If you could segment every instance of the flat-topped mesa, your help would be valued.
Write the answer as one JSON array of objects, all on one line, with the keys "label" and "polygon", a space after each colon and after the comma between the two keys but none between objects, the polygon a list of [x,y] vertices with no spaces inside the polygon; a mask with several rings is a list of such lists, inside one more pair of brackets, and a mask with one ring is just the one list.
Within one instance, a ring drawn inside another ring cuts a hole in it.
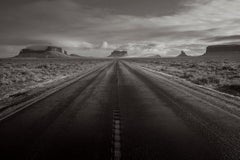
[{"label": "flat-topped mesa", "polygon": [[32,46],[25,48],[20,51],[20,53],[15,57],[20,58],[61,58],[68,57],[67,50],[66,52],[63,48],[54,46]]},{"label": "flat-topped mesa", "polygon": [[123,51],[115,50],[107,57],[123,57],[128,55],[127,52],[128,51]]},{"label": "flat-topped mesa", "polygon": [[240,45],[211,45],[213,46],[208,46],[206,50],[206,54],[205,52],[204,56],[240,56]]}]

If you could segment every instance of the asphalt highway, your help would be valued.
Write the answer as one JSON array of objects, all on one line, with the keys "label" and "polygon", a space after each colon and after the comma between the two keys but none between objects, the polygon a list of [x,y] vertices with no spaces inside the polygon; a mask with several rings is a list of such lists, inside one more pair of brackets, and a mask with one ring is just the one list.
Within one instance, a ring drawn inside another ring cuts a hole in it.
[{"label": "asphalt highway", "polygon": [[238,160],[240,156],[240,119],[238,114],[234,114],[223,108],[232,107],[239,108],[215,97],[207,96],[199,91],[187,87],[158,74],[143,69],[135,64],[122,60],[114,60],[108,67],[99,70],[87,76],[51,95],[37,102],[23,110],[0,122],[0,155],[4,160],[13,159],[19,160],[24,159],[38,160],[53,159],[78,159],[89,160],[93,159],[114,160],[120,159],[127,160],[223,160]]}]

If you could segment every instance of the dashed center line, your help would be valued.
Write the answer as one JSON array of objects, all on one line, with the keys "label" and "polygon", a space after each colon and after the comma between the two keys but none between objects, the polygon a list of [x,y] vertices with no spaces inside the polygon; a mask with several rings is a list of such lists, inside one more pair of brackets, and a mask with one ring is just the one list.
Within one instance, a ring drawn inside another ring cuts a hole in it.
[{"label": "dashed center line", "polygon": [[119,109],[115,109],[113,113],[113,130],[112,134],[113,132],[112,139],[113,137],[112,144],[113,142],[112,147],[112,160],[120,160],[121,158],[121,124],[120,111]]},{"label": "dashed center line", "polygon": [[112,135],[112,160],[121,160],[121,128],[121,118],[120,114],[119,97],[119,77],[117,61],[116,66],[116,82],[117,86],[116,89],[117,99],[115,108],[113,110],[113,118]]}]

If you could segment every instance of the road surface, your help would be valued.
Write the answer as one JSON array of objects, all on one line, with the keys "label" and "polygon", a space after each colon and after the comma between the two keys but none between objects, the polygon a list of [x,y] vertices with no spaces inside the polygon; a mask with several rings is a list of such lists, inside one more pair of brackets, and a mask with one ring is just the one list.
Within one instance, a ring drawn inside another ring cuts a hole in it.
[{"label": "road surface", "polygon": [[81,79],[67,87],[53,94],[0,122],[0,155],[6,160],[15,159],[19,160],[24,159],[38,160],[47,159],[99,159],[108,160],[112,159],[135,160],[153,160],[204,160],[239,159],[240,153],[240,120],[238,112],[235,114],[223,108],[232,107],[237,112],[239,108],[215,97],[207,96],[192,88],[187,87],[158,74],[142,69],[134,64],[119,60],[115,60],[107,67],[97,71]]}]

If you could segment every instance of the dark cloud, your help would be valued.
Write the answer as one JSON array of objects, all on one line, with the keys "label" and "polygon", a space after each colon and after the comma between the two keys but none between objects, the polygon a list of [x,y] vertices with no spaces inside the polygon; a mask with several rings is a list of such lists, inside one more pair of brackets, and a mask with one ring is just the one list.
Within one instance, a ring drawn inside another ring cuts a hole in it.
[{"label": "dark cloud", "polygon": [[185,2],[189,0],[76,0],[76,2],[80,3],[91,8],[91,7],[95,7],[109,10],[114,14],[134,15],[137,16],[158,16],[169,15],[177,13],[177,12],[187,8],[184,4]]},{"label": "dark cloud", "polygon": [[[90,53],[95,52],[105,54],[104,50],[116,48],[124,45],[134,50],[135,48],[139,52],[142,50],[149,52],[155,52],[159,51],[164,52],[169,50],[169,47],[175,47],[174,51],[185,47],[194,50],[194,47],[199,48],[203,48],[194,44],[215,42],[229,40],[238,40],[240,36],[234,34],[239,32],[238,25],[239,15],[237,14],[240,6],[238,0],[163,0],[20,0],[1,0],[0,11],[0,51],[8,52],[16,52],[21,47],[31,44],[53,44],[62,45],[70,50],[76,51],[80,50],[86,54],[88,49]],[[187,46],[187,42],[194,45]],[[224,15],[222,7],[224,5]],[[225,36],[226,35],[234,35],[232,36]],[[205,37],[211,37],[206,39]]]},{"label": "dark cloud", "polygon": [[219,36],[208,38],[206,38],[202,39],[210,42],[212,42],[224,41],[235,40],[240,40],[240,35],[231,35],[229,36]]},{"label": "dark cloud", "polygon": [[28,44],[32,44],[30,45],[37,44],[53,44],[49,41],[45,40],[40,40],[40,39],[38,40],[30,38],[29,39],[24,37],[22,38],[11,38],[13,39],[9,38],[8,39],[4,38],[0,38],[1,45],[9,45],[18,46],[22,46]]}]

